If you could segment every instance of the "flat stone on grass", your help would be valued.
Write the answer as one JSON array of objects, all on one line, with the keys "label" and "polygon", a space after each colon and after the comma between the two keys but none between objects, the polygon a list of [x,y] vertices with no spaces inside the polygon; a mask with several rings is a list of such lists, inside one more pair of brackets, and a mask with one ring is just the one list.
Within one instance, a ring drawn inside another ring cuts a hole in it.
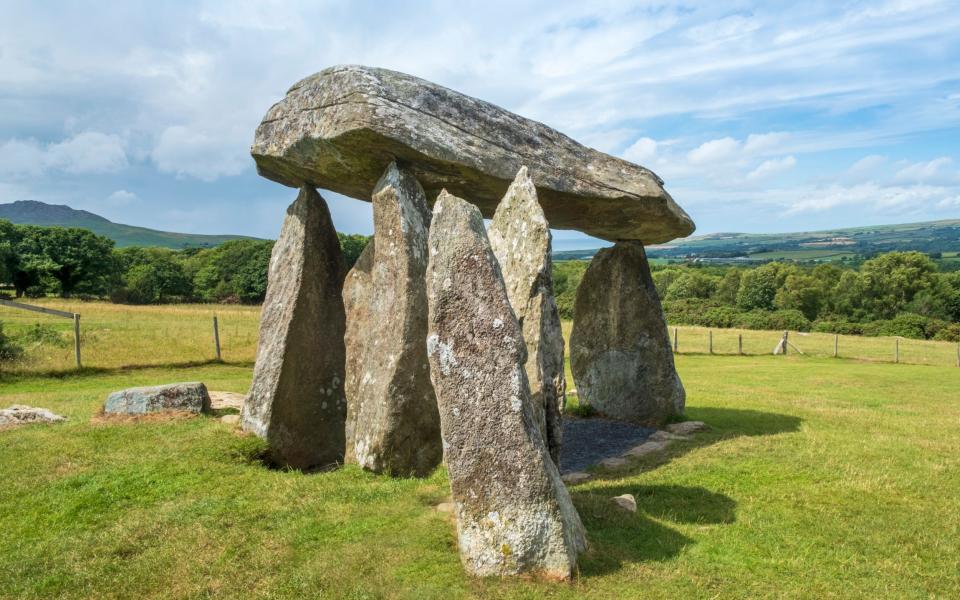
[{"label": "flat stone on grass", "polygon": [[211,400],[205,385],[199,382],[190,382],[144,387],[135,387],[114,392],[109,395],[104,406],[104,414],[141,415],[165,412],[182,412],[193,413],[210,412]]},{"label": "flat stone on grass", "polygon": [[11,405],[10,407],[0,410],[0,427],[11,427],[26,424],[59,422],[64,421],[65,417],[58,415],[47,409],[41,408],[37,408],[24,405]]},{"label": "flat stone on grass", "polygon": [[686,422],[674,423],[666,426],[666,430],[671,433],[679,435],[689,435],[695,433],[710,431],[710,427],[701,421],[684,421]]},{"label": "flat stone on grass", "polygon": [[637,512],[637,504],[635,498],[632,494],[624,494],[611,498],[611,502],[617,507],[627,512],[633,513]]}]

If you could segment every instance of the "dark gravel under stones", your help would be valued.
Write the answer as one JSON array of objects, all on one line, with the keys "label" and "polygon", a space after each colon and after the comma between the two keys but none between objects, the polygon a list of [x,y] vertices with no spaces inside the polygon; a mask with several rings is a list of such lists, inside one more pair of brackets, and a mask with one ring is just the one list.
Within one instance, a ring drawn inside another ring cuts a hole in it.
[{"label": "dark gravel under stones", "polygon": [[655,429],[602,418],[576,418],[565,415],[563,425],[563,441],[560,470],[562,474],[584,470],[590,466],[595,465],[605,458],[619,456],[631,448],[643,442],[657,430]]}]

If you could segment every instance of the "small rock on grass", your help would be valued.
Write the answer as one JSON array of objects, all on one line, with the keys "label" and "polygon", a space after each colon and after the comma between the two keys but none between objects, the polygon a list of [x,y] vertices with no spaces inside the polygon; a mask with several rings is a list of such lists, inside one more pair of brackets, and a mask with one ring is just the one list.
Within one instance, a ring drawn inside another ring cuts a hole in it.
[{"label": "small rock on grass", "polygon": [[648,441],[633,448],[625,453],[624,456],[628,456],[634,458],[640,458],[661,452],[669,445],[670,441]]},{"label": "small rock on grass", "polygon": [[212,410],[217,410],[233,408],[238,410],[242,409],[245,395],[240,393],[224,391],[209,391]]},{"label": "small rock on grass", "polygon": [[632,513],[637,512],[637,504],[635,498],[632,494],[623,494],[623,495],[612,497],[611,501],[614,505],[623,510]]},{"label": "small rock on grass", "polygon": [[686,422],[674,423],[666,426],[666,430],[671,433],[679,435],[687,435],[702,432],[709,431],[710,427],[701,421],[684,421]]},{"label": "small rock on grass", "polygon": [[199,382],[188,382],[146,387],[130,388],[110,393],[103,408],[105,414],[141,415],[164,412],[179,412],[200,413],[209,411],[211,402],[208,392],[204,384]]},{"label": "small rock on grass", "polygon": [[13,426],[34,423],[57,422],[64,421],[65,417],[56,414],[47,409],[41,408],[37,408],[24,405],[11,405],[10,407],[0,410],[0,426]]},{"label": "small rock on grass", "polygon": [[436,511],[443,513],[453,514],[455,510],[455,506],[453,502],[443,502],[438,504],[434,507]]},{"label": "small rock on grass", "polygon": [[600,461],[599,465],[604,468],[613,470],[618,469],[625,467],[628,463],[627,459],[620,457],[612,457]]},{"label": "small rock on grass", "polygon": [[223,423],[231,426],[235,426],[239,424],[240,420],[240,414],[229,414],[221,417],[220,420]]},{"label": "small rock on grass", "polygon": [[570,485],[576,485],[590,480],[592,477],[589,473],[583,472],[573,472],[563,475],[561,478],[565,484]]},{"label": "small rock on grass", "polygon": [[650,436],[647,441],[652,441],[657,442],[679,440],[687,440],[692,439],[688,436],[680,435],[664,430],[659,430]]}]

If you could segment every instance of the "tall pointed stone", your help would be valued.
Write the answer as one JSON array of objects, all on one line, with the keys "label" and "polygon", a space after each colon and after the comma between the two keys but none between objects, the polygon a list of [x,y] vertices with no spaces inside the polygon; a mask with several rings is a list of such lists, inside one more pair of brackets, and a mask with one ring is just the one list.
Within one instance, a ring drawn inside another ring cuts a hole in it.
[{"label": "tall pointed stone", "polygon": [[562,413],[565,402],[564,343],[559,315],[553,294],[550,229],[538,200],[536,189],[526,167],[522,167],[497,208],[488,231],[491,247],[500,265],[509,299],[521,326],[527,354],[525,369],[530,387],[531,399],[537,422],[555,464],[559,465],[562,437]]},{"label": "tall pointed stone", "polygon": [[671,417],[682,412],[685,404],[685,391],[676,371],[665,320],[652,278],[642,242],[626,241],[599,251],[592,260],[578,288],[574,311],[574,321],[570,344],[571,367],[579,398],[607,416],[655,426],[662,425]]},{"label": "tall pointed stone", "polygon": [[422,476],[429,474],[442,460],[439,418],[426,355],[427,309],[425,276],[428,257],[427,248],[430,213],[423,190],[412,174],[391,163],[377,185],[373,195],[374,237],[346,278],[343,295],[347,315],[346,344],[346,394],[347,400],[346,459],[374,472]]},{"label": "tall pointed stone", "polygon": [[511,307],[498,264],[490,247],[479,210],[471,204],[442,191],[435,205],[430,232],[430,259],[427,276],[429,315],[428,355],[440,413],[445,461],[448,469],[456,516],[461,559],[468,573],[481,576],[528,573],[558,579],[571,578],[579,553],[587,545],[581,521],[537,428],[524,366],[525,350],[520,327]]},{"label": "tall pointed stone", "polygon": [[327,466],[342,461],[344,449],[344,423],[346,404],[343,390],[345,317],[341,293],[344,267],[340,246],[326,203],[313,188],[305,185],[289,209],[271,256],[266,297],[262,308],[257,356],[252,384],[242,410],[242,427],[267,440],[270,459],[277,464],[304,469]]}]

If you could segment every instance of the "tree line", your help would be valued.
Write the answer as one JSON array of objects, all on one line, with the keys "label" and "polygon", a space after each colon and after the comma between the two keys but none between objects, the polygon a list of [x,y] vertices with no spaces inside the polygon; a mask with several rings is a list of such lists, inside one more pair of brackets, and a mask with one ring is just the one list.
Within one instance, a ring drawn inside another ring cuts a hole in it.
[{"label": "tree line", "polygon": [[[960,340],[960,272],[941,272],[936,262],[925,253],[894,251],[864,261],[857,268],[830,263],[811,265],[777,262],[747,268],[693,263],[652,266],[652,278],[670,324],[696,325],[708,327],[831,332],[844,334],[885,335],[954,341]],[[555,263],[554,285],[561,317],[572,319],[576,288],[587,266],[588,261],[565,261]]]},{"label": "tree line", "polygon": [[[924,339],[957,340],[960,336],[960,272],[943,272],[927,253],[894,251],[851,265],[772,262],[754,267],[743,267],[681,263],[652,266],[652,277],[669,322],[676,324],[761,329],[832,332],[845,334],[892,335]],[[0,282],[20,296],[47,296],[106,298],[119,303],[150,304],[179,302],[260,303],[265,297],[272,240],[233,240],[212,248],[178,250],[135,247],[115,248],[112,240],[84,229],[17,225],[0,219]],[[572,260],[554,262],[553,279],[561,317],[572,320],[576,289],[590,261]],[[338,234],[348,267],[354,263],[369,240],[368,236]]]},{"label": "tree line", "polygon": [[[45,296],[108,298],[117,303],[150,304],[194,301],[228,303],[260,303],[265,296],[270,256],[274,242],[267,240],[233,240],[212,248],[174,250],[156,247],[135,247],[115,248],[114,241],[85,229],[12,224],[0,219],[0,283],[12,289],[16,296],[38,297]],[[338,233],[346,262],[352,266],[368,241],[367,236]]]}]

